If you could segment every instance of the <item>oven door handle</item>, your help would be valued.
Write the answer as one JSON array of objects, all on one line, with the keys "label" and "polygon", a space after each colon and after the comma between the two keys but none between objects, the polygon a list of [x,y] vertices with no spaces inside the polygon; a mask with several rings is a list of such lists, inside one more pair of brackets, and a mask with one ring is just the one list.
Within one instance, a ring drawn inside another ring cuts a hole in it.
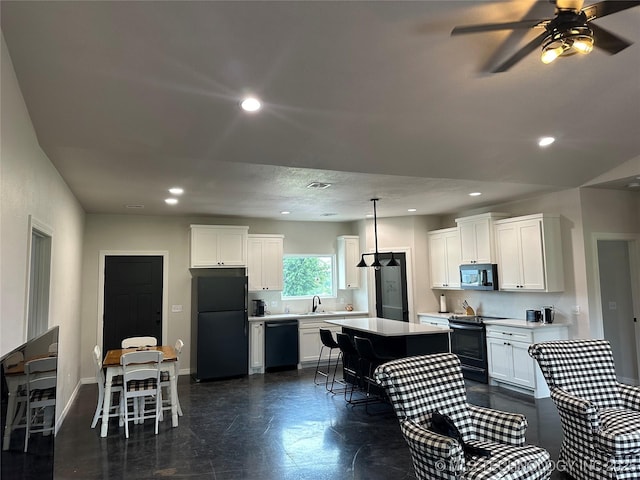
[{"label": "oven door handle", "polygon": [[470,324],[454,323],[450,322],[449,327],[453,329],[458,329],[476,331],[483,331],[484,329],[484,325],[476,325]]}]

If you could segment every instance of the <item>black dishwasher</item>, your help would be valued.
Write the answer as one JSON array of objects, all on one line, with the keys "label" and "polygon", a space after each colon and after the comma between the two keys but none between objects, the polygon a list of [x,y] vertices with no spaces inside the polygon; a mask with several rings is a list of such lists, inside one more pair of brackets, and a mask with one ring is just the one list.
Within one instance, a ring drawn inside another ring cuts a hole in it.
[{"label": "black dishwasher", "polygon": [[287,320],[285,321],[269,321],[265,322],[265,368],[268,370],[283,369],[287,367],[297,367],[299,356],[298,331],[298,320]]}]

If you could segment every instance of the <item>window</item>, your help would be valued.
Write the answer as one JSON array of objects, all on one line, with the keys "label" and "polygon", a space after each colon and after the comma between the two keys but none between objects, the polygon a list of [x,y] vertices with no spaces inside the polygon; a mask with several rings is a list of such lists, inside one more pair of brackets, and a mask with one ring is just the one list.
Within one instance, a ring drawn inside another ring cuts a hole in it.
[{"label": "window", "polygon": [[316,295],[327,297],[335,296],[334,267],[334,256],[330,255],[286,255],[283,260],[283,274],[284,284],[282,298],[304,298]]}]

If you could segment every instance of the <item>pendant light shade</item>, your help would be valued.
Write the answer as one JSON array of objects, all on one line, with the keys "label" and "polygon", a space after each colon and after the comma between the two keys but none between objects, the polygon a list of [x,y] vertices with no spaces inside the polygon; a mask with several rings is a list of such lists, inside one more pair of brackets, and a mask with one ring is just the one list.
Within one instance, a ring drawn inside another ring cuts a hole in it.
[{"label": "pendant light shade", "polygon": [[[374,206],[374,230],[375,248],[375,252],[369,253],[362,253],[360,262],[355,266],[360,267],[367,267],[364,257],[368,255],[374,255],[374,260],[370,266],[378,270],[383,266],[396,267],[400,266],[400,265],[394,256],[394,252],[379,252],[378,249],[377,226],[377,221],[376,202],[380,199],[376,198],[371,199]],[[384,266],[380,261],[379,256],[381,253],[387,255],[385,254],[390,254],[391,256],[390,260]]]}]

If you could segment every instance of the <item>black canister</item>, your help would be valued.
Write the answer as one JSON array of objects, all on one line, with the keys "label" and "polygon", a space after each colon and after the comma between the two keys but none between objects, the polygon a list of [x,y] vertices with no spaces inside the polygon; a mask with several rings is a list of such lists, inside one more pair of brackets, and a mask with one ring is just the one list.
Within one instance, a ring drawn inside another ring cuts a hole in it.
[{"label": "black canister", "polygon": [[266,304],[263,299],[254,299],[253,302],[255,303],[254,308],[254,316],[261,317],[265,316]]},{"label": "black canister", "polygon": [[541,310],[535,310],[531,309],[533,310],[526,310],[526,321],[529,322],[540,322],[542,318],[542,314]]}]

